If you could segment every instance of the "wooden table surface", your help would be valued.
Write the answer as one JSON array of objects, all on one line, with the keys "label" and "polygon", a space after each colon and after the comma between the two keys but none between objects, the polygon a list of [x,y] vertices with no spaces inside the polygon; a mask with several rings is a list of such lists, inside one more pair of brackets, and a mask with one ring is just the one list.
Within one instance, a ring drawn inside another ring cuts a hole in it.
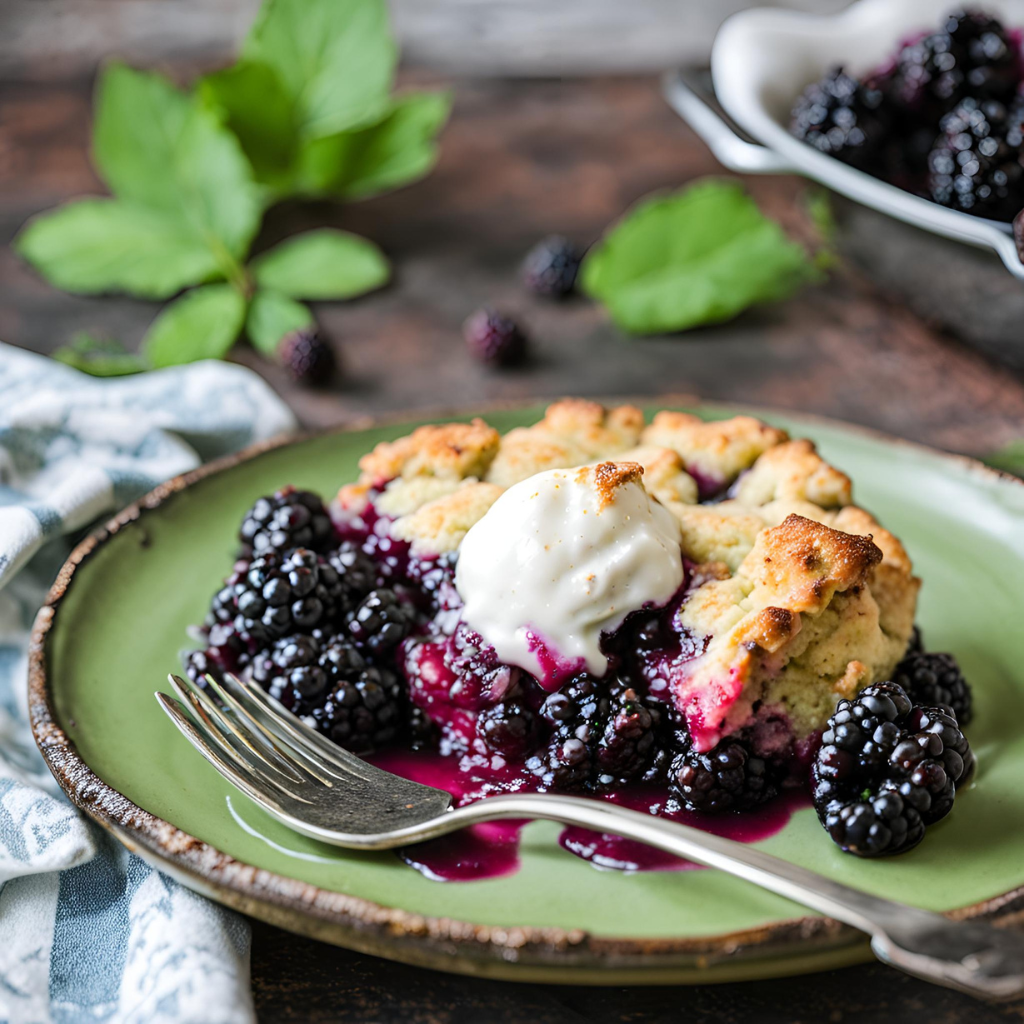
[{"label": "wooden table surface", "polygon": [[[929,290],[967,263],[1016,302],[993,259],[936,243],[931,247],[875,216],[841,207],[839,249],[848,257],[830,280],[781,305],[749,312],[729,324],[657,340],[627,340],[584,300],[547,305],[522,293],[515,270],[525,250],[542,235],[557,231],[588,243],[629,204],[646,193],[719,170],[706,149],[664,104],[649,77],[556,81],[462,81],[438,169],[429,180],[402,192],[346,208],[290,206],[270,212],[261,246],[309,225],[331,223],[365,234],[384,246],[397,268],[393,287],[354,303],[321,305],[316,311],[346,366],[345,382],[332,392],[305,392],[286,384],[280,372],[246,351],[238,357],[267,375],[310,427],[339,423],[367,414],[538,396],[684,393],[827,415],[953,450],[979,454],[1024,435],[1024,379],[931,325]],[[328,947],[255,924],[252,962],[255,999],[262,1021],[552,1024],[673,1021],[758,1022],[982,1022],[1024,1019],[1024,1005],[990,1008],[873,965],[798,979],[701,988],[581,989],[472,980],[414,969]],[[7,242],[27,216],[71,196],[100,190],[88,163],[89,80],[51,81],[0,81],[0,241]],[[26,270],[5,247],[0,253],[0,339],[47,353],[84,328],[136,343],[156,311],[152,304],[119,298],[82,299],[56,292]],[[533,340],[533,361],[516,372],[487,372],[468,357],[458,331],[465,314],[485,302],[510,310],[528,326]],[[761,203],[798,235],[810,231],[801,181],[778,176],[748,182]],[[1011,364],[1023,364],[1013,349],[1004,350]],[[978,321],[964,313],[965,335]]]}]

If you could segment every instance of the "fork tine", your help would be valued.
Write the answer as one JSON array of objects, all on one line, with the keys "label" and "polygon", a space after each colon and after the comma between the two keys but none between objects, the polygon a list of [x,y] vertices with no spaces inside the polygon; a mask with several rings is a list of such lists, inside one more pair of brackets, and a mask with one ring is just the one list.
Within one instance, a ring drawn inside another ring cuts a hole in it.
[{"label": "fork tine", "polygon": [[181,703],[168,695],[159,691],[154,694],[164,710],[179,730],[192,745],[221,775],[251,799],[272,814],[281,814],[282,808],[273,801],[273,794],[255,787],[249,774],[239,769],[242,763],[234,751],[222,753],[223,745],[219,748],[207,741]]},{"label": "fork tine", "polygon": [[[198,687],[191,687],[180,677],[171,674],[169,680],[186,708],[192,712],[191,717],[196,730],[207,742],[212,741],[221,750],[222,755],[241,765],[266,786],[270,786],[293,799],[309,803],[296,789],[315,780],[312,775],[300,775],[296,766],[289,775],[260,758],[252,749],[252,745],[239,735],[238,729],[229,726],[224,715]],[[239,738],[239,744],[233,744],[230,739],[233,735]]]},{"label": "fork tine", "polygon": [[[212,719],[220,733],[229,734],[246,747],[252,755],[267,766],[275,769],[295,783],[301,783],[307,780],[285,756],[259,748],[255,738],[247,729],[233,721],[209,696],[203,689],[191,681],[170,673],[168,680],[179,695],[205,719]],[[206,721],[208,727],[213,723]]]},{"label": "fork tine", "polygon": [[227,718],[234,720],[253,739],[269,748],[276,756],[282,759],[294,769],[296,768],[330,788],[339,778],[338,773],[313,761],[300,749],[296,749],[295,745],[284,741],[245,708],[240,701],[219,682],[214,676],[207,674],[206,678],[210,688],[223,703]]},{"label": "fork tine", "polygon": [[379,779],[380,770],[335,744],[309,726],[259,687],[247,685],[232,674],[226,674],[219,687],[233,698],[249,718],[257,722],[289,748],[342,780],[347,780],[354,776],[369,783]]}]

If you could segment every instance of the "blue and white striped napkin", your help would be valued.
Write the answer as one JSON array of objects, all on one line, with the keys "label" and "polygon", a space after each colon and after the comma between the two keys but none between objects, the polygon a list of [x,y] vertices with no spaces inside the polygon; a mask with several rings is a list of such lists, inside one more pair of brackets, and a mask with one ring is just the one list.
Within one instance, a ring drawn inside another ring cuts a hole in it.
[{"label": "blue and white striped napkin", "polygon": [[120,847],[71,807],[46,769],[29,733],[25,695],[27,633],[36,611],[71,545],[68,535],[124,505],[167,478],[254,442],[295,428],[291,413],[265,383],[245,368],[210,361],[126,378],[96,379],[45,358],[0,344],[0,1024],[78,1024],[82,1022],[174,1022],[178,1024],[247,1024],[253,1019],[248,972],[249,929],[244,919],[188,891]]}]

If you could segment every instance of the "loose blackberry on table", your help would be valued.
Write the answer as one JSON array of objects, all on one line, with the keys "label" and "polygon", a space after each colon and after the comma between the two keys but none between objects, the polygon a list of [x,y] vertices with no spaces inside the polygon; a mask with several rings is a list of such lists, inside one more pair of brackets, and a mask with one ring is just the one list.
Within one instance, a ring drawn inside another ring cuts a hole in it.
[{"label": "loose blackberry on table", "polygon": [[322,386],[328,384],[337,371],[337,361],[333,350],[315,326],[292,331],[283,338],[278,348],[278,358],[294,381],[312,387]]},{"label": "loose blackberry on table", "polygon": [[536,294],[550,298],[563,298],[573,292],[581,262],[581,253],[569,240],[561,236],[550,236],[539,243],[527,254],[522,267],[522,278],[527,289]]},{"label": "loose blackberry on table", "polygon": [[920,843],[927,827],[944,817],[952,807],[957,784],[968,779],[974,758],[955,718],[943,708],[915,706],[903,688],[890,681],[867,686],[854,700],[841,700],[822,737],[822,745],[812,765],[813,802],[819,818],[831,838],[844,851],[867,857],[903,852]]},{"label": "loose blackberry on table", "polygon": [[511,317],[490,309],[481,309],[470,315],[464,323],[463,332],[468,348],[482,362],[496,366],[511,366],[524,362],[527,351],[527,341],[525,333]]}]

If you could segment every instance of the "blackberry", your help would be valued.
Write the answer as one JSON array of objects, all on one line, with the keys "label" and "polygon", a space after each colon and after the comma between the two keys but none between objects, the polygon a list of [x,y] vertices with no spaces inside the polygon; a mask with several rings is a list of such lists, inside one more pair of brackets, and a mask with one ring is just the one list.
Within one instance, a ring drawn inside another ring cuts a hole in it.
[{"label": "blackberry", "polygon": [[1017,107],[1010,116],[1005,106],[997,101],[967,97],[940,120],[941,133],[929,155],[927,186],[932,200],[948,207],[981,216],[1010,221],[1019,210],[1024,199],[1024,167],[1021,163],[1021,110]]},{"label": "blackberry", "polygon": [[672,762],[677,756],[690,750],[692,743],[685,721],[681,719],[671,704],[662,703],[648,696],[643,699],[651,719],[651,729],[653,740],[651,755],[640,778],[643,782],[662,785],[667,785],[669,772]]},{"label": "blackberry", "polygon": [[323,338],[314,325],[290,332],[281,341],[278,347],[278,359],[295,382],[310,386],[322,386],[330,383],[337,369],[337,362],[333,351]]},{"label": "blackberry", "polygon": [[356,680],[367,670],[367,663],[364,657],[348,638],[338,635],[323,639],[318,661],[320,666],[327,672],[331,683],[335,684],[342,680]]},{"label": "blackberry", "polygon": [[252,679],[287,707],[298,714],[304,714],[313,708],[326,693],[330,679],[328,673],[320,663],[321,649],[317,639],[308,635],[294,635],[277,640],[271,649],[255,658],[252,665]]},{"label": "blackberry", "polygon": [[922,653],[924,649],[922,632],[916,624],[912,630],[911,636],[908,642],[907,648],[904,654],[904,658],[913,654]]},{"label": "blackberry", "polygon": [[481,636],[461,621],[444,647],[443,666],[454,680],[447,692],[447,699],[460,708],[477,711],[505,700],[515,691],[523,674],[521,670],[503,663],[492,645],[486,643]]},{"label": "blackberry", "polygon": [[522,267],[522,279],[527,289],[536,294],[553,298],[563,298],[573,292],[581,261],[581,252],[567,239],[560,236],[550,236],[539,243],[527,254]]},{"label": "blackberry", "polygon": [[714,814],[736,810],[749,810],[775,796],[778,791],[778,774],[774,767],[761,758],[753,756],[745,744],[735,739],[726,739],[706,753],[690,750],[675,757],[669,769],[669,784],[672,792],[686,809]]},{"label": "blackberry", "polygon": [[289,486],[272,495],[259,498],[245,516],[240,531],[244,557],[263,554],[270,550],[284,555],[300,546],[322,554],[331,547],[335,538],[334,529],[322,499],[316,494]]},{"label": "blackberry", "polygon": [[551,725],[551,736],[545,751],[527,761],[527,768],[541,779],[544,787],[561,790],[587,789],[600,790],[643,774],[655,756],[654,719],[649,709],[632,688],[599,680],[587,674],[581,674],[559,691],[549,696],[540,708],[540,715]]},{"label": "blackberry", "polygon": [[490,750],[510,759],[521,760],[535,749],[539,736],[538,721],[532,710],[519,701],[509,700],[492,706],[481,711],[477,719],[477,734]]},{"label": "blackberry", "polygon": [[415,705],[409,705],[407,712],[407,731],[411,749],[416,750],[432,749],[436,746],[438,738],[438,728],[423,709]]},{"label": "blackberry", "polygon": [[806,87],[797,100],[792,110],[789,130],[792,135],[819,150],[863,169],[874,158],[885,139],[888,123],[882,90],[865,86],[836,67],[819,81]]},{"label": "blackberry", "polygon": [[309,549],[297,548],[286,557],[271,550],[247,564],[240,564],[213,600],[205,625],[211,630],[219,624],[230,624],[235,633],[254,650],[267,648],[277,639],[296,633],[307,633],[329,621],[337,614],[341,593],[338,573],[328,562]]},{"label": "blackberry", "polygon": [[928,706],[944,705],[951,708],[959,726],[967,726],[973,717],[972,696],[971,690],[954,657],[945,653],[930,654],[920,651],[909,654],[897,667],[892,680],[904,689],[914,704]]},{"label": "blackberry", "polygon": [[526,336],[514,320],[493,310],[481,309],[470,315],[463,325],[463,334],[468,347],[483,362],[499,366],[508,366],[523,363],[526,353]]},{"label": "blackberry", "polygon": [[330,739],[354,753],[361,754],[370,753],[395,741],[401,730],[402,721],[395,677],[374,666],[366,666],[357,678],[342,678],[321,705],[313,709],[312,718],[317,728]]},{"label": "blackberry", "polygon": [[1020,76],[1019,57],[1015,46],[998,20],[980,12],[960,10],[949,14],[939,30],[907,44],[899,51],[891,83],[892,94],[900,105],[923,116],[936,118],[967,94],[1006,101],[1014,96]]},{"label": "blackberry", "polygon": [[182,662],[185,675],[193,682],[204,688],[206,684],[206,676],[211,675],[219,679],[226,668],[217,656],[214,649],[207,649],[189,651],[182,656]]},{"label": "blackberry", "polygon": [[357,545],[351,541],[344,541],[337,549],[328,555],[328,562],[338,575],[343,605],[346,611],[351,611],[373,590],[376,580],[376,567],[367,554]]},{"label": "blackberry", "polygon": [[905,852],[923,839],[926,827],[944,817],[952,807],[957,782],[967,779],[974,759],[954,717],[942,708],[914,706],[904,689],[895,683],[885,681],[866,688],[853,700],[841,700],[823,735],[822,744],[812,765],[813,800],[819,819],[832,838],[845,851],[866,857]]},{"label": "blackberry", "polygon": [[353,612],[349,621],[349,632],[356,644],[374,655],[381,655],[394,649],[409,633],[414,621],[414,610],[398,598],[394,591],[386,588],[379,588],[370,592]]}]

